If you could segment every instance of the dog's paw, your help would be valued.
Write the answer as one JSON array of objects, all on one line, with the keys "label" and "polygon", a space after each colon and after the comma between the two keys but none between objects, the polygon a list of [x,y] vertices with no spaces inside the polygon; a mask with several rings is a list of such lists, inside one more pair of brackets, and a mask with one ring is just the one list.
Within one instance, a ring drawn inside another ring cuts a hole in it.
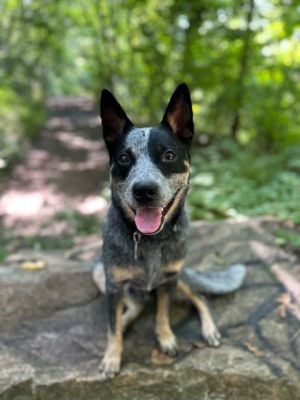
[{"label": "dog's paw", "polygon": [[168,336],[162,337],[158,337],[158,343],[161,350],[163,352],[169,356],[171,357],[175,357],[177,355],[178,351],[178,346],[176,338],[174,334],[169,334]]},{"label": "dog's paw", "polygon": [[215,347],[219,347],[221,344],[221,335],[213,322],[208,323],[202,325],[202,335],[204,339],[208,344],[210,346]]},{"label": "dog's paw", "polygon": [[105,380],[112,379],[116,374],[120,373],[121,361],[119,357],[110,357],[104,356],[104,357],[100,365],[99,364],[100,378],[101,380]]}]

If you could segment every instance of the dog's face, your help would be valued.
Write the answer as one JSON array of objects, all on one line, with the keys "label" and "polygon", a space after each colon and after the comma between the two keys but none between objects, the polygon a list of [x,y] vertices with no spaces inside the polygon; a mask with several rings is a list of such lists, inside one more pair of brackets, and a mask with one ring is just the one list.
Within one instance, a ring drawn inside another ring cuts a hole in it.
[{"label": "dog's face", "polygon": [[193,135],[193,121],[191,101],[189,91],[185,84],[181,84],[175,91],[170,100],[160,125],[156,127],[137,128],[133,125],[120,105],[111,93],[106,90],[102,90],[100,111],[101,115],[104,139],[110,156],[111,170],[111,185],[113,200],[124,212],[127,217],[135,223],[136,227],[141,233],[149,235],[157,233],[162,230],[164,225],[172,216],[185,197],[188,183],[190,164],[189,149]]}]

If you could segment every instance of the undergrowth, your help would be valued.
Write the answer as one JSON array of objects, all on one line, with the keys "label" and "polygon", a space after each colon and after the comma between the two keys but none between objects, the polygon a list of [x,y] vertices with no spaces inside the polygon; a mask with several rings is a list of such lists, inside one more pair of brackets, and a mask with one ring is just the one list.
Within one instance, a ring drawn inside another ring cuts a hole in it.
[{"label": "undergrowth", "polygon": [[251,216],[272,215],[285,220],[289,220],[300,224],[300,146],[282,150],[278,153],[274,151],[264,153],[252,148],[243,148],[228,140],[223,140],[219,144],[207,148],[194,150],[192,158],[192,177],[191,181],[192,187],[188,201],[191,219],[200,219],[213,220],[244,215]]}]

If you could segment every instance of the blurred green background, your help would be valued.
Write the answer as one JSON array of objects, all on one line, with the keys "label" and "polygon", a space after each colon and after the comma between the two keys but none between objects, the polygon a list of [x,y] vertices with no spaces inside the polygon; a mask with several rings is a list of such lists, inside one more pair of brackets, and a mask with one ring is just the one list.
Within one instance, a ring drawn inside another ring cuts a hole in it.
[{"label": "blurred green background", "polygon": [[129,1],[71,0],[3,0],[0,4],[0,120],[0,163],[3,185],[7,180],[16,161],[23,157],[29,144],[34,142],[47,118],[46,98],[59,95],[92,96],[97,102],[101,87],[107,87],[113,91],[132,119],[139,124],[158,124],[168,98],[178,83],[185,81],[191,88],[197,137],[194,144],[192,180],[193,189],[189,197],[189,207],[192,218],[216,219],[244,215],[272,215],[300,223],[300,104],[299,99],[300,77],[300,6],[298,0],[197,0],[183,1],[167,0]]}]

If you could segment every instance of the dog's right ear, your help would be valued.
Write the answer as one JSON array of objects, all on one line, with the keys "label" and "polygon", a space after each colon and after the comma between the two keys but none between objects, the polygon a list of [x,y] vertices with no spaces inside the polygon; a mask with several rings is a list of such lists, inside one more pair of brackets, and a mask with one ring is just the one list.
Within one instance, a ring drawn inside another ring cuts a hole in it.
[{"label": "dog's right ear", "polygon": [[129,129],[133,125],[127,116],[124,110],[110,91],[103,89],[101,93],[100,104],[100,114],[102,122],[103,137],[106,142],[111,143],[119,139],[123,132]]}]

